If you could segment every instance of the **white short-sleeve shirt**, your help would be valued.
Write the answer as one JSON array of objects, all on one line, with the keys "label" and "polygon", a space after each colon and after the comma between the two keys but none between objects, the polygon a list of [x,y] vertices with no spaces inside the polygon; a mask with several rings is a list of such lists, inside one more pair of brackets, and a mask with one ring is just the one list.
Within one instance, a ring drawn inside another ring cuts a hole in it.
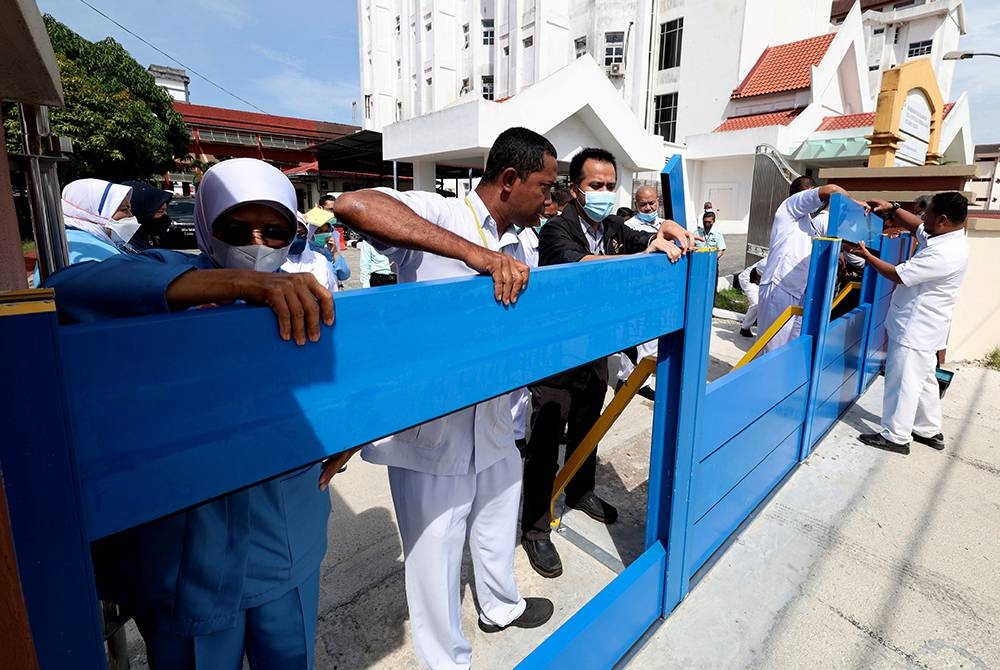
[{"label": "white short-sleeve shirt", "polygon": [[895,288],[886,320],[887,336],[904,346],[923,351],[936,351],[945,347],[957,294],[967,268],[969,249],[965,229],[929,237],[922,224],[915,232],[920,244],[916,255],[895,267],[901,281]]},{"label": "white short-sleeve shirt", "polygon": [[822,207],[823,203],[819,196],[818,187],[794,194],[781,203],[775,213],[771,231],[767,265],[762,270],[760,285],[776,284],[789,294],[801,298],[804,294],[807,283],[813,238],[826,235],[826,225],[822,220],[814,221],[809,215]]},{"label": "white short-sleeve shirt", "polygon": [[[435,475],[463,475],[484,470],[515,451],[509,396],[503,395],[382,439],[365,447],[361,455],[367,462],[398,467]],[[432,193],[419,191],[399,192],[389,189],[378,189],[402,202],[423,218],[475,244],[497,251],[499,246],[496,224],[482,200],[473,191],[467,199],[448,198]],[[399,283],[403,283],[474,275],[479,274],[463,262],[425,252],[393,247],[376,240],[370,240],[374,247],[397,263]]]}]

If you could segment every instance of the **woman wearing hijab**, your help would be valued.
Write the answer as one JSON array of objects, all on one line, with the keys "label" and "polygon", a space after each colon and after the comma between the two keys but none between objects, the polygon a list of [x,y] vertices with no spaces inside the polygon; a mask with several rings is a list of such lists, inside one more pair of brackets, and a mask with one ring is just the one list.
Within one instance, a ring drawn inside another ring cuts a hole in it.
[{"label": "woman wearing hijab", "polygon": [[140,226],[131,243],[137,249],[142,250],[162,246],[164,237],[172,220],[167,213],[167,207],[173,196],[172,192],[166,191],[144,183],[135,181],[129,181],[122,184],[132,189],[131,200],[132,210]]},{"label": "woman wearing hijab", "polygon": [[[240,668],[245,654],[252,669],[307,669],[312,667],[319,587],[319,565],[325,553],[329,496],[317,488],[321,466],[317,464],[106,538],[94,544],[95,571],[101,598],[119,603],[134,618],[145,640],[151,669]],[[291,182],[278,170],[259,160],[240,158],[219,163],[205,173],[195,204],[195,225],[201,256],[156,249],[135,256],[116,256],[105,261],[68,267],[52,276],[47,284],[57,290],[61,319],[78,322],[179,310],[193,306],[236,301],[269,305],[277,315],[282,339],[318,341],[321,321],[333,325],[332,295],[311,275],[279,272],[294,238],[296,198]]]},{"label": "woman wearing hijab", "polygon": [[73,181],[64,188],[62,194],[62,206],[66,230],[70,264],[91,260],[102,260],[117,254],[138,252],[128,243],[139,227],[139,223],[132,214],[130,198],[132,190],[129,186],[115,184],[99,179],[88,178]]}]

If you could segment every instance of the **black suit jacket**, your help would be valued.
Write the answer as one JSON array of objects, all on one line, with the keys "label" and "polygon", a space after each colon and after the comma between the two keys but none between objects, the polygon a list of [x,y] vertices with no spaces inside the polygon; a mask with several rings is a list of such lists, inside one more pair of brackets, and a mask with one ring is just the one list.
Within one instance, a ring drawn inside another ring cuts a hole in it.
[{"label": "black suit jacket", "polygon": [[[543,266],[577,262],[591,253],[586,236],[582,229],[580,216],[575,202],[569,202],[560,215],[548,219],[539,232],[539,265]],[[622,217],[611,215],[604,220],[604,237],[605,255],[619,255],[639,253],[645,250],[653,236],[647,233],[643,233],[626,226]],[[580,390],[588,386],[589,376],[596,375],[607,384],[607,359],[603,357],[595,361],[561,373],[542,381],[540,385],[575,390]]]},{"label": "black suit jacket", "polygon": [[[581,226],[581,219],[575,202],[571,201],[564,209],[562,214],[548,219],[539,232],[539,265],[543,266],[576,262],[591,253],[586,236]],[[650,234],[637,231],[625,225],[623,218],[610,214],[604,221],[604,243],[606,255],[618,255],[640,253],[646,249],[652,237]]]}]

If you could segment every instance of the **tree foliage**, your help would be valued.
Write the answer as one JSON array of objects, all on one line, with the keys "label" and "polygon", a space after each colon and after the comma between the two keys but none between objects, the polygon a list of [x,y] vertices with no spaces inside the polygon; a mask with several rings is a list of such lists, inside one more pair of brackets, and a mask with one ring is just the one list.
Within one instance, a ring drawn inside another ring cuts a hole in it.
[{"label": "tree foliage", "polygon": [[[86,40],[49,15],[44,15],[44,22],[57,58],[66,106],[49,110],[54,134],[72,138],[74,149],[72,159],[65,167],[64,177],[68,180],[84,177],[94,177],[115,181],[146,178],[173,168],[175,157],[184,157],[187,152],[189,133],[181,116],[173,108],[170,95],[156,84],[153,77],[114,40],[109,38],[96,42]],[[6,120],[9,143],[20,142],[16,119],[11,114]]]}]

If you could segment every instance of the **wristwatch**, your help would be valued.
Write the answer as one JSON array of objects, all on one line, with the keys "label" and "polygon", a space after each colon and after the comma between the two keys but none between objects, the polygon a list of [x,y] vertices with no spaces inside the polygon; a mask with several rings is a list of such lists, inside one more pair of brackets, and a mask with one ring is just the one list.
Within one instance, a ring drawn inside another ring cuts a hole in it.
[{"label": "wristwatch", "polygon": [[887,221],[891,221],[894,217],[896,213],[901,207],[900,203],[894,201],[890,203],[890,209],[888,215],[886,219]]}]

